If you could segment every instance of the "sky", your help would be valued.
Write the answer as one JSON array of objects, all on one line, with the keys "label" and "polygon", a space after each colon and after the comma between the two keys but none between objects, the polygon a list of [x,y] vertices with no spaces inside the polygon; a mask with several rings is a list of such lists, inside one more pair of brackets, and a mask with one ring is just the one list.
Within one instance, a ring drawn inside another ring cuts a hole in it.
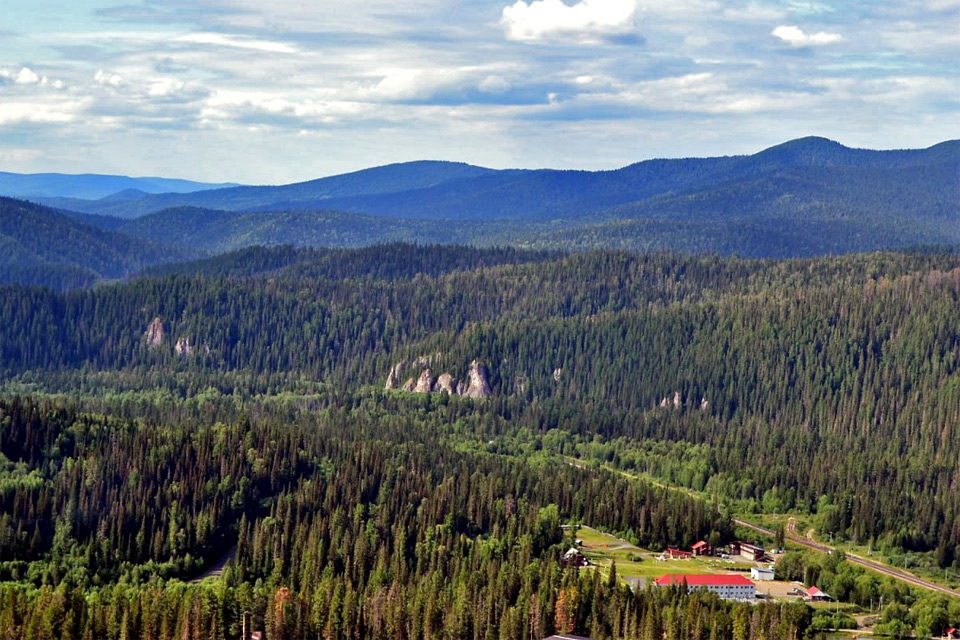
[{"label": "sky", "polygon": [[255,184],[289,183],[391,163],[422,159],[454,160],[491,167],[608,169],[651,158],[728,155],[754,152],[797,137],[817,134],[856,148],[923,148],[960,135],[960,0],[751,0],[732,2],[693,0],[147,0],[0,0],[0,171],[145,175]]}]

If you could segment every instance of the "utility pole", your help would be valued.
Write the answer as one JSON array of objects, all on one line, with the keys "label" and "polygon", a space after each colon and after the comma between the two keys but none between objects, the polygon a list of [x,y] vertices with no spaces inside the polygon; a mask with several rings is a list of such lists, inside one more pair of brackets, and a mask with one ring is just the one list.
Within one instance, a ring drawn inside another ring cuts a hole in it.
[{"label": "utility pole", "polygon": [[249,611],[242,611],[242,629],[241,640],[249,640],[247,625],[247,616],[253,613]]}]

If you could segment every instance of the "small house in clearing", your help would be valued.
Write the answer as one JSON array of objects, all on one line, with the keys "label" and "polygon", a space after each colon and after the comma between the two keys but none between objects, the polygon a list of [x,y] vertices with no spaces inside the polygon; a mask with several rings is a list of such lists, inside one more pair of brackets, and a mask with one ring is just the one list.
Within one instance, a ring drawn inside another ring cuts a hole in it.
[{"label": "small house in clearing", "polygon": [[690,552],[684,551],[677,548],[672,547],[668,547],[666,555],[671,559],[689,559],[694,555]]},{"label": "small house in clearing", "polygon": [[572,546],[568,551],[564,553],[561,559],[561,566],[568,568],[577,568],[589,566],[589,562],[587,559],[579,550]]},{"label": "small house in clearing", "polygon": [[825,593],[815,586],[812,586],[806,591],[807,595],[807,600],[817,602],[826,601],[832,601],[833,599],[830,595]]},{"label": "small house in clearing", "polygon": [[714,556],[714,549],[706,542],[701,540],[696,543],[692,546],[692,552],[694,556]]}]

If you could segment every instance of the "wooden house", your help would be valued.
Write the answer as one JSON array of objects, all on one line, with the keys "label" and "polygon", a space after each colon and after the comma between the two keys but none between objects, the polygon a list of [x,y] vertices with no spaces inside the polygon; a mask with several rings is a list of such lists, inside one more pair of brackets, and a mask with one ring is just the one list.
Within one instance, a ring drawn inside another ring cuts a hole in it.
[{"label": "wooden house", "polygon": [[714,549],[706,542],[701,540],[696,543],[692,546],[692,552],[694,556],[714,556]]}]

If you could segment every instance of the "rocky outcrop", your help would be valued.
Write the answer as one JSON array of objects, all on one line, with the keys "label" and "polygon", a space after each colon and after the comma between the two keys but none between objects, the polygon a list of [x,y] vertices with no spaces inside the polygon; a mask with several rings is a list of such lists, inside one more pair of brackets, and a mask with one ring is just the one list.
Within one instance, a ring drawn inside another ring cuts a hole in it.
[{"label": "rocky outcrop", "polygon": [[147,346],[152,348],[161,346],[163,343],[165,335],[164,325],[161,318],[159,316],[154,318],[149,325],[145,333],[145,338]]},{"label": "rocky outcrop", "polygon": [[[466,380],[459,380],[447,371],[435,377],[432,367],[441,360],[441,353],[430,356],[423,356],[411,361],[401,361],[394,364],[388,375],[384,386],[384,390],[399,390],[418,393],[444,393],[474,398],[486,398],[492,395],[487,367],[477,360],[471,362]],[[408,377],[404,383],[400,382],[410,369],[415,376]]]},{"label": "rocky outcrop", "polygon": [[515,377],[513,384],[513,389],[514,395],[521,395],[525,394],[528,386],[528,381],[526,376],[520,375]]},{"label": "rocky outcrop", "polygon": [[433,384],[434,382],[432,370],[427,367],[420,375],[414,389],[414,393],[430,393],[433,389]]},{"label": "rocky outcrop", "polygon": [[401,383],[401,378],[402,372],[406,365],[406,361],[402,361],[395,364],[388,375],[384,390],[392,390],[400,387]]},{"label": "rocky outcrop", "polygon": [[468,382],[467,387],[463,394],[465,397],[476,398],[486,398],[492,395],[488,380],[488,374],[485,366],[476,359],[471,363],[467,378]]},{"label": "rocky outcrop", "polygon": [[671,400],[670,396],[664,396],[659,403],[659,408],[673,408],[680,409],[683,405],[683,397],[679,391],[675,391]]},{"label": "rocky outcrop", "polygon": [[437,379],[434,387],[434,391],[440,393],[445,392],[451,395],[457,395],[457,386],[456,381],[450,373],[442,373]]},{"label": "rocky outcrop", "polygon": [[190,356],[195,352],[195,348],[191,343],[189,337],[180,337],[175,344],[174,348],[176,355],[182,358],[186,358]]}]

